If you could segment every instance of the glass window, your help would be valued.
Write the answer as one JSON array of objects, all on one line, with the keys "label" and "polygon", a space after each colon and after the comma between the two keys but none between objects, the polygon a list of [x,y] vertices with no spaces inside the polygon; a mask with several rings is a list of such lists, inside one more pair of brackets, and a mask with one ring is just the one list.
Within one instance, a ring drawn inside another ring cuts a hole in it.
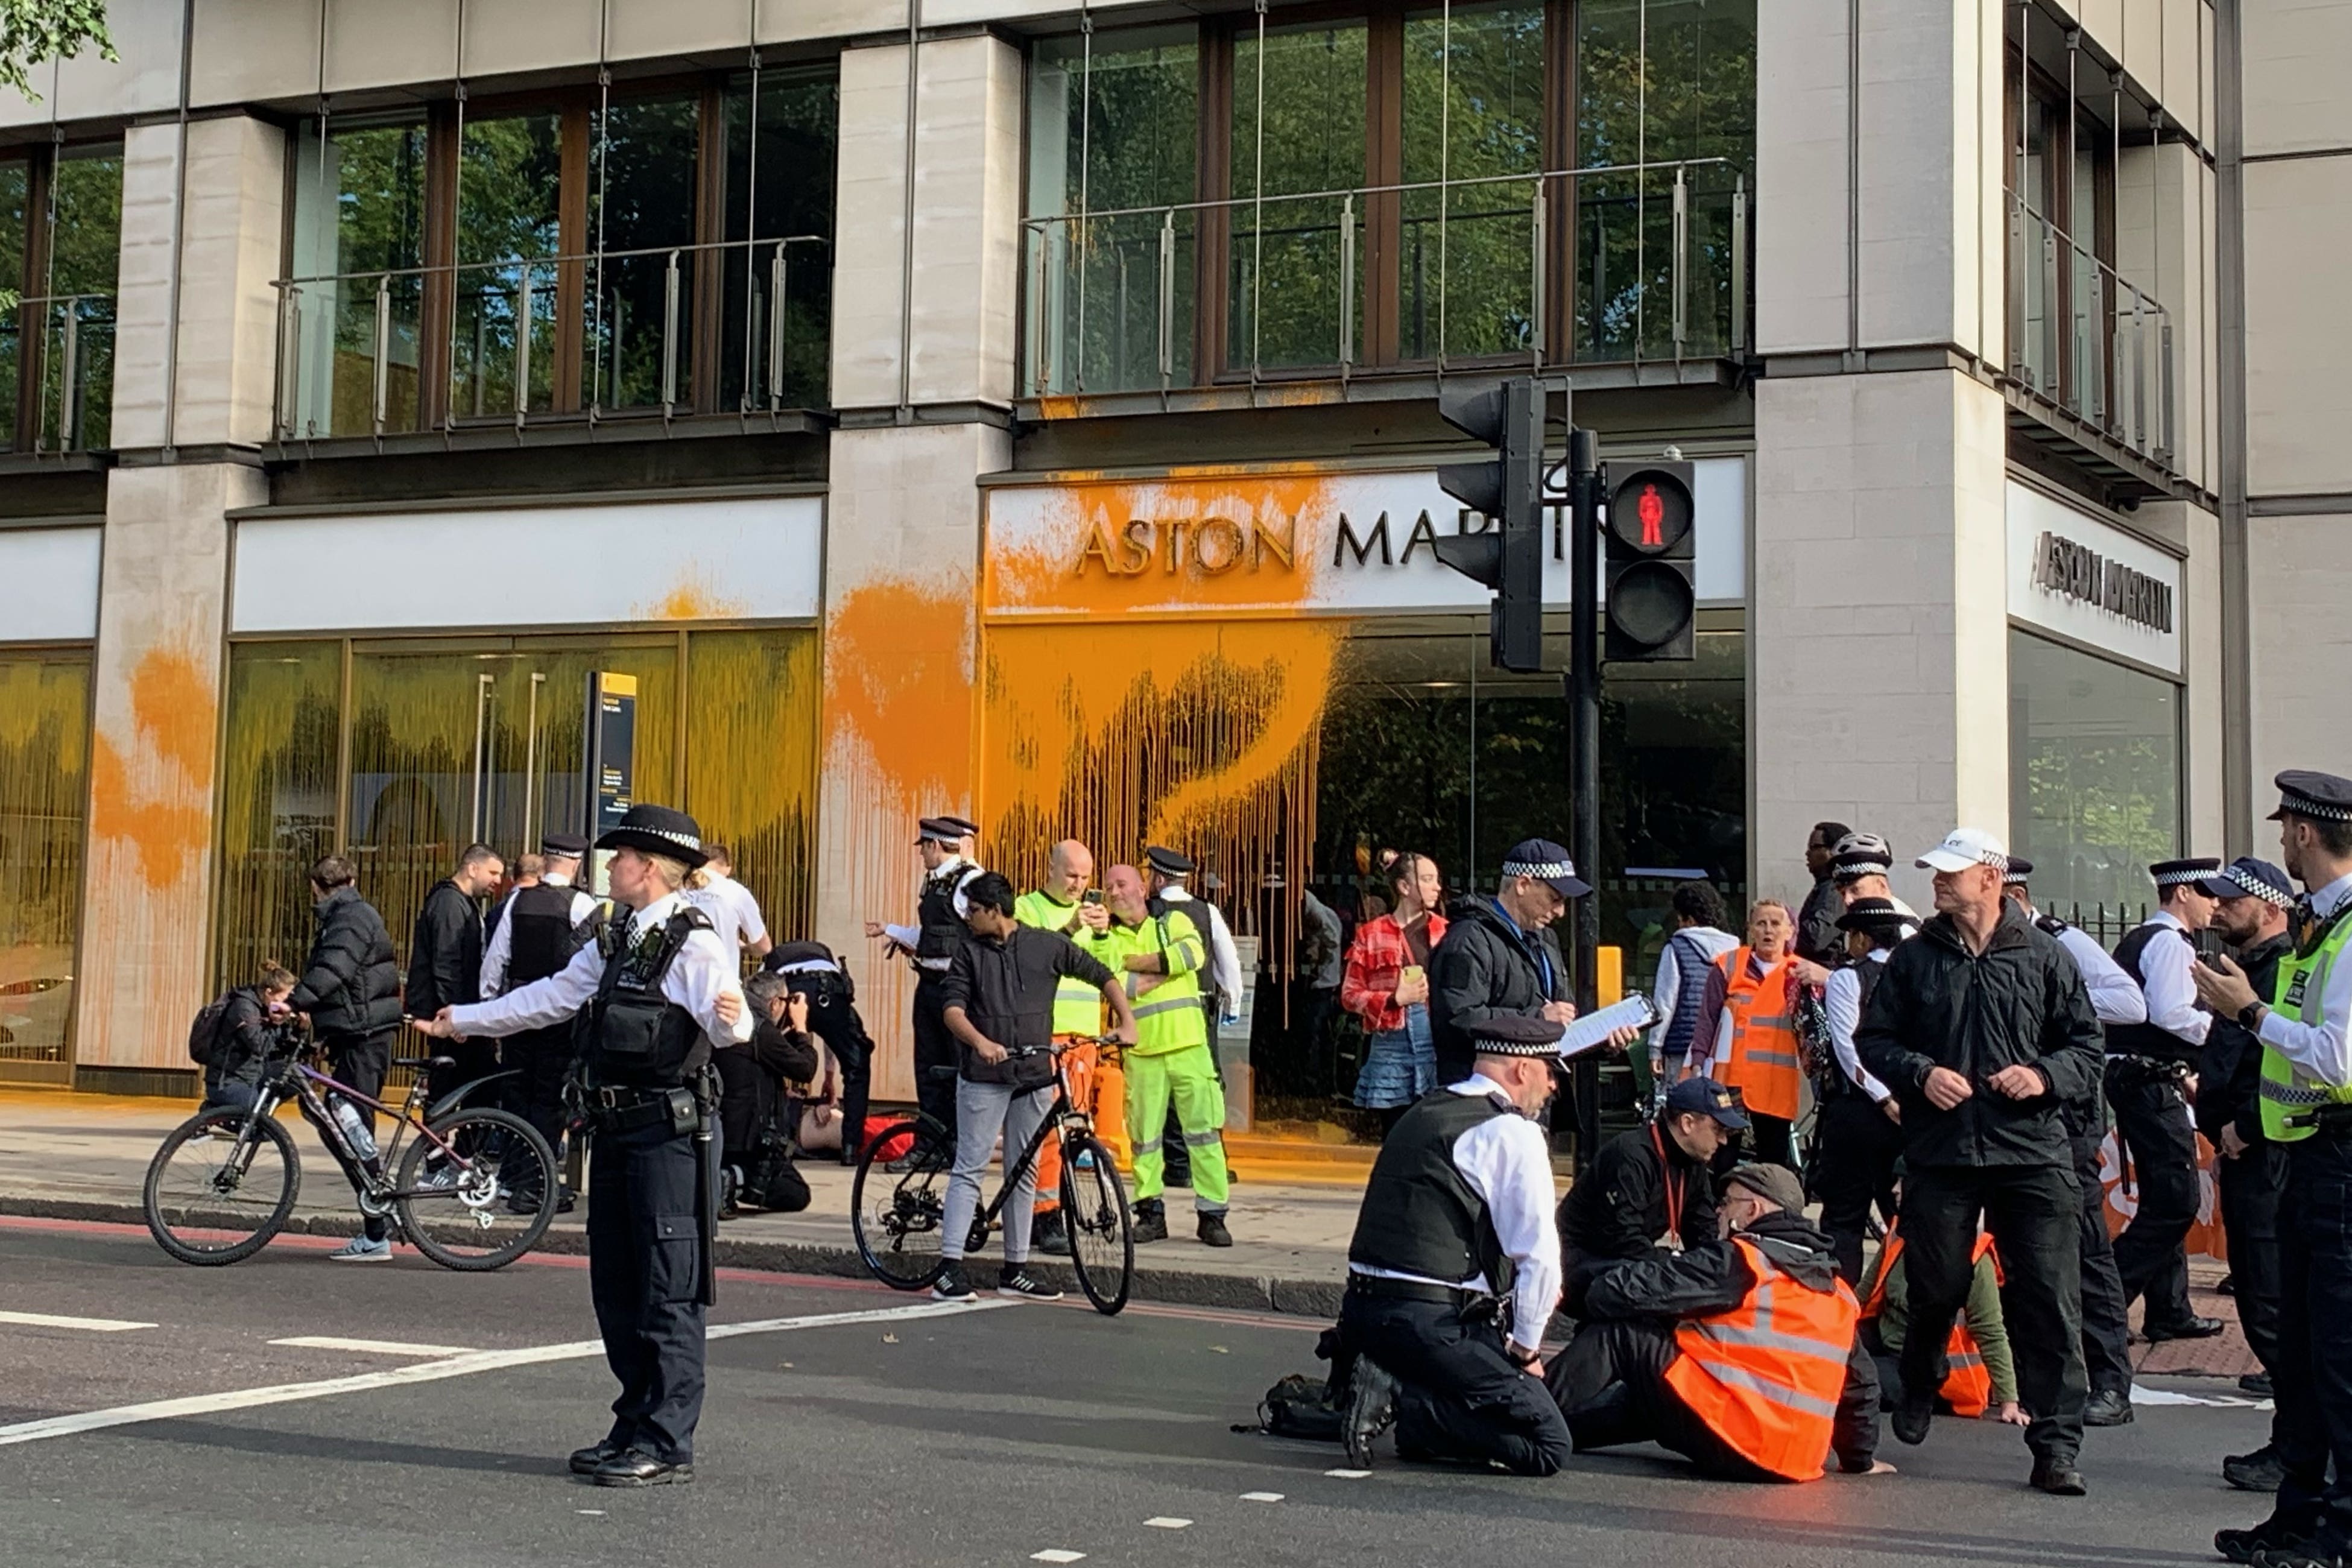
[{"label": "glass window", "polygon": [[2146,865],[2182,854],[2181,689],[2172,682],[2012,628],[2009,639],[2011,708],[2011,845],[2035,865],[2032,889],[2040,906],[2070,921],[2082,917],[2094,927],[2127,907],[2135,912],[2151,898]]},{"label": "glass window", "polygon": [[518,372],[522,374],[531,411],[551,407],[559,278],[556,266],[528,263],[561,254],[562,113],[552,111],[466,121],[461,150],[456,231],[455,338],[452,358],[452,406],[458,417],[513,417]]},{"label": "glass window", "polygon": [[753,891],[777,942],[811,934],[814,927],[819,716],[821,707],[820,637],[814,629],[708,631],[689,636],[685,805],[711,840],[730,846],[737,878]]},{"label": "glass window", "polygon": [[421,120],[373,123],[331,121],[322,143],[316,121],[304,121],[296,139],[291,300],[301,356],[281,387],[285,417],[293,434],[309,437],[367,434],[374,429],[376,363],[382,348],[386,429],[411,430],[418,425],[419,341],[425,257],[426,128]]},{"label": "glass window", "polygon": [[37,404],[30,412],[31,436],[37,449],[104,447],[110,437],[122,172],[119,147],[63,149],[48,169],[47,209],[32,216],[46,227],[36,253],[39,275],[26,279],[26,331],[37,333],[40,370]]},{"label": "glass window", "polygon": [[1196,29],[1187,26],[1096,33],[1089,63],[1080,37],[1054,38],[1036,47],[1030,80],[1029,214],[1040,222],[1030,230],[1027,267],[1044,271],[1049,338],[1043,346],[1047,389],[1109,391],[1159,385],[1162,299],[1165,293],[1171,384],[1190,384],[1196,300],[1197,211],[1152,211],[1194,201],[1197,194],[1199,61]]},{"label": "glass window", "polygon": [[[1409,16],[1404,22],[1402,181],[1409,184],[1533,174],[1543,169],[1544,6],[1497,2]],[[1400,353],[1408,359],[1524,353],[1533,345],[1535,179],[1511,180],[1405,193],[1400,257]]]},{"label": "glass window", "polygon": [[0,652],[0,1062],[68,1063],[78,926],[85,851],[91,658],[87,650]]},{"label": "glass window", "polygon": [[688,93],[611,102],[599,142],[603,165],[591,194],[590,240],[604,256],[586,281],[595,296],[587,313],[590,372],[597,405],[609,410],[692,400],[697,284],[717,262],[704,260],[690,248],[696,241],[699,95]]},{"label": "glass window", "polygon": [[[721,385],[722,406],[814,407],[827,401],[838,102],[838,79],[829,70],[821,74],[784,71],[762,72],[756,106],[748,75],[736,79],[727,92],[726,238],[744,249],[729,253],[726,268]],[[781,331],[773,319],[779,297],[783,301]]]},{"label": "glass window", "polygon": [[[1338,362],[1344,315],[1352,358],[1362,337],[1361,203],[1356,204],[1351,226],[1342,222],[1349,208],[1343,197],[1318,193],[1352,191],[1365,184],[1367,29],[1362,21],[1268,27],[1262,48],[1255,30],[1235,38],[1231,125],[1231,195],[1239,201],[1230,218],[1228,363],[1238,368],[1330,364]],[[1350,273],[1357,279],[1350,310],[1341,310],[1341,278]]]},{"label": "glass window", "polygon": [[[28,163],[16,161],[0,163],[0,286],[16,290],[20,297],[42,291],[26,277],[27,204],[32,173]],[[37,308],[26,308],[0,314],[0,439],[8,450],[16,447],[26,321]]]},{"label": "glass window", "polygon": [[315,926],[307,889],[308,868],[338,847],[338,760],[341,733],[341,643],[338,642],[236,644],[230,649],[221,763],[219,906],[224,915],[215,929],[214,992],[250,982],[265,961],[299,971]]}]

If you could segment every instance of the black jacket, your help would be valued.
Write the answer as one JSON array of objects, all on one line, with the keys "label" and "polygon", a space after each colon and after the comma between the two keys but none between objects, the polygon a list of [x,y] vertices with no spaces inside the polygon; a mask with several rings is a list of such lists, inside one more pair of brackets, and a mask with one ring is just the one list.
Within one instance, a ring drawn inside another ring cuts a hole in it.
[{"label": "black jacket", "polygon": [[1841,967],[1847,960],[1843,934],[1835,924],[1843,912],[1843,903],[1832,878],[1819,879],[1804,900],[1798,918],[1794,947],[1800,957],[1831,967]]},{"label": "black jacket", "polygon": [[[1003,941],[968,935],[959,942],[943,983],[942,1009],[962,1011],[972,1027],[989,1040],[1010,1050],[1042,1047],[1052,1043],[1054,1005],[1061,978],[1070,976],[1099,988],[1112,984],[1114,973],[1061,933],[1019,925]],[[959,1074],[965,1081],[1014,1085],[1027,1090],[1054,1081],[1053,1058],[1042,1054],[987,1064],[959,1039],[957,1046]]]},{"label": "black jacket", "polygon": [[484,926],[477,904],[450,879],[445,878],[430,889],[415,921],[403,1009],[406,1016],[430,1020],[444,1006],[478,1003]]},{"label": "black jacket", "polygon": [[[1706,1239],[1678,1254],[1661,1252],[1610,1268],[1592,1282],[1587,1297],[1586,1319],[1633,1320],[1670,1328],[1680,1321],[1730,1310],[1745,1300],[1756,1282],[1744,1255],[1730,1242]],[[1878,1439],[1880,1392],[1874,1361],[1857,1336],[1848,1349],[1847,1373],[1833,1426],[1832,1448],[1847,1472],[1865,1471],[1874,1461]],[[1743,1235],[1807,1288],[1834,1289],[1838,1266],[1828,1237],[1799,1215],[1779,1212],[1764,1215]]]},{"label": "black jacket", "polygon": [[1440,1085],[1457,1082],[1470,1075],[1475,1054],[1468,1029],[1502,1013],[1536,1016],[1547,1002],[1571,999],[1568,972],[1554,934],[1547,928],[1527,939],[1502,915],[1491,899],[1476,896],[1461,903],[1429,960],[1430,1008]]},{"label": "black jacket", "polygon": [[348,884],[334,889],[313,907],[320,926],[302,975],[289,1000],[292,1011],[310,1014],[315,1034],[321,1039],[369,1036],[392,1029],[400,1022],[400,981],[389,936],[380,914]]},{"label": "black jacket", "polygon": [[227,994],[226,1011],[221,1018],[212,1066],[223,1079],[247,1081],[255,1080],[275,1041],[266,1001],[257,987],[236,987]]},{"label": "black jacket", "polygon": [[[2194,1111],[2197,1127],[2218,1149],[2222,1130],[2234,1122],[2241,1139],[2251,1145],[2263,1141],[2259,1110],[2259,1092],[2262,1047],[2258,1038],[2231,1018],[2216,1016],[2202,1049]],[[2273,995],[2277,965],[2294,949],[2293,937],[2285,933],[2235,954],[2259,997]]]},{"label": "black jacket", "polygon": [[[1686,1156],[1668,1131],[1643,1126],[1620,1134],[1601,1147],[1590,1169],[1577,1177],[1559,1209],[1559,1224],[1570,1270],[1590,1258],[1634,1259],[1647,1258],[1669,1228],[1668,1169],[1680,1187],[1679,1235],[1686,1240],[1715,1237],[1717,1207],[1711,1171]],[[1666,1149],[1665,1163],[1660,1162],[1658,1145]]]},{"label": "black jacket", "polygon": [[[1862,1064],[1896,1093],[1901,1106],[1906,1163],[1913,1167],[2072,1164],[2064,1107],[2087,1104],[2099,1092],[2103,1069],[2103,1037],[2078,968],[2055,940],[2035,927],[2014,901],[2007,900],[1983,954],[1971,954],[1950,915],[1937,914],[1894,951],[1854,1033]],[[1948,1068],[1969,1079],[1973,1093],[1951,1110],[1938,1110],[1927,1100],[1921,1086],[1932,1067]],[[1991,1076],[2018,1063],[2036,1067],[2047,1083],[2043,1094],[2013,1100],[1987,1088]]]}]

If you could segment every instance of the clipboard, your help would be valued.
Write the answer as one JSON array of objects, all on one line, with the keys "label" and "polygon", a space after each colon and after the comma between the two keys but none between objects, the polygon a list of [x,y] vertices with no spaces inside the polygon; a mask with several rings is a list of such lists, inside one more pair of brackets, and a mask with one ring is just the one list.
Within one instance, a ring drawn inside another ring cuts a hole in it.
[{"label": "clipboard", "polygon": [[1559,1050],[1563,1058],[1573,1058],[1604,1044],[1611,1035],[1627,1026],[1639,1029],[1654,1026],[1660,1016],[1650,995],[1638,993],[1611,1005],[1580,1016],[1568,1025]]}]

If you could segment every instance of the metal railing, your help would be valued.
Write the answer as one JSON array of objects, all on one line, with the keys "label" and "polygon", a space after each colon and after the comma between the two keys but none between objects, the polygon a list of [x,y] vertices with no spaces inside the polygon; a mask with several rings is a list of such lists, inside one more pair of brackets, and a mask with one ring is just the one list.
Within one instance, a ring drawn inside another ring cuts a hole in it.
[{"label": "metal railing", "polygon": [[[110,292],[24,297],[14,310],[0,313],[0,410],[24,407],[24,380],[28,373],[38,376],[26,449],[37,453],[79,451],[105,447],[110,441],[117,296]],[[1,435],[15,423],[0,423]]]},{"label": "metal railing", "polygon": [[[533,423],[702,413],[769,414],[824,404],[831,270],[826,237],[797,236],[291,278],[278,281],[276,429],[281,440],[365,437],[510,420],[519,432]],[[436,357],[447,384],[433,397],[423,381]],[[716,355],[715,374],[697,376],[698,353]],[[439,354],[424,352],[437,332]]]},{"label": "metal railing", "polygon": [[[1027,324],[1024,386],[1032,395],[1167,389],[1275,374],[1363,374],[1368,327],[1388,342],[1382,369],[1463,363],[1672,361],[1734,355],[1748,345],[1750,199],[1743,173],[1724,158],[1707,158],[1243,197],[1034,217],[1023,225]],[[1225,318],[1214,333],[1196,332],[1204,281],[1223,300]],[[1222,363],[1195,365],[1195,341],[1223,342]]]},{"label": "metal railing", "polygon": [[2010,195],[2009,307],[2011,376],[2031,394],[2094,426],[2140,455],[2169,468],[2175,454],[2174,321],[2168,309],[2013,192]]}]

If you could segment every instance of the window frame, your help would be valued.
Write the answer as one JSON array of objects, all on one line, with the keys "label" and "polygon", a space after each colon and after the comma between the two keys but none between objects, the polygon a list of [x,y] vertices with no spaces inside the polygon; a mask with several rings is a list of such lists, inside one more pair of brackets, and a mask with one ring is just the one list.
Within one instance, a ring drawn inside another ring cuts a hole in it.
[{"label": "window frame", "polygon": [[[47,218],[58,163],[74,159],[110,155],[120,163],[124,155],[121,138],[117,136],[17,144],[0,155],[0,164],[19,163],[26,170],[20,275],[13,279],[0,277],[0,284],[17,288],[20,300],[15,310],[18,338],[18,365],[14,410],[0,413],[10,434],[5,455],[19,455],[44,450],[49,337],[45,323],[36,326],[44,308],[35,302],[49,300],[47,283],[54,244],[53,228]],[[120,216],[113,248],[117,259],[116,295],[120,290]]]}]

